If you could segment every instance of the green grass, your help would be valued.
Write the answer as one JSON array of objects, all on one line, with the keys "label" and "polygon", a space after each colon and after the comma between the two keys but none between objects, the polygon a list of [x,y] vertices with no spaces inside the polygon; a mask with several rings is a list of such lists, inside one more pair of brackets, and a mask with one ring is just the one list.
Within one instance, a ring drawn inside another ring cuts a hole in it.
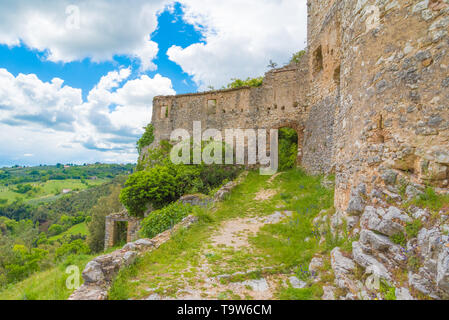
[{"label": "green grass", "polygon": [[27,194],[21,194],[11,191],[16,187],[15,185],[9,186],[0,186],[0,199],[4,199],[8,201],[8,202],[12,202],[18,199],[22,200],[36,203],[41,202],[45,202],[57,199],[58,197],[62,195],[62,191],[65,189],[77,190],[79,191],[87,189],[88,187],[101,185],[109,180],[106,179],[90,180],[86,180],[86,184],[82,183],[81,184],[81,180],[71,179],[65,180],[50,180],[45,182],[37,183],[26,183],[38,188],[38,192]]},{"label": "green grass", "polygon": [[87,237],[88,233],[88,228],[86,223],[84,222],[73,226],[64,232],[60,234],[49,238],[48,240],[51,241],[55,241],[65,236],[66,235],[76,235],[80,234],[84,236],[85,234]]},{"label": "green grass", "polygon": [[[75,265],[79,267],[80,275],[85,266],[95,256],[85,255],[81,255],[72,259],[72,261],[57,266],[48,270],[36,273],[21,282],[10,285],[0,292],[0,300],[65,300],[75,291],[67,289],[66,284],[66,280],[71,275],[65,272],[68,265]],[[80,285],[82,282],[82,277],[80,277]]]},{"label": "green grass", "polygon": [[415,198],[409,203],[423,208],[428,208],[435,212],[437,212],[445,206],[449,206],[449,194],[443,195],[437,194],[433,188],[427,187],[423,194],[419,195]]},{"label": "green grass", "polygon": [[[200,281],[195,275],[195,270],[201,267],[201,261],[207,260],[210,272],[209,277],[225,274],[232,274],[239,271],[260,270],[228,281],[240,281],[264,274],[294,273],[304,266],[308,265],[315,254],[326,249],[319,246],[312,234],[312,219],[323,209],[330,209],[333,204],[333,191],[320,187],[320,177],[308,176],[298,169],[294,169],[277,177],[271,185],[266,185],[269,177],[259,175],[257,171],[251,172],[243,183],[235,188],[228,199],[216,205],[214,209],[196,209],[194,213],[200,217],[200,221],[187,230],[181,230],[172,236],[170,240],[157,249],[145,255],[132,267],[122,270],[114,282],[109,294],[111,300],[123,300],[131,298],[142,298],[148,295],[146,288],[157,288],[155,292],[168,296],[175,297],[177,291],[185,286],[185,281],[192,285]],[[276,208],[281,204],[285,206],[282,210],[289,210],[294,212],[293,217],[277,224],[264,226],[257,235],[249,238],[250,248],[235,249],[228,247],[215,247],[211,245],[210,238],[224,221],[242,217],[265,216],[281,210]],[[323,291],[313,286],[305,289],[280,288],[276,298],[282,299],[319,299]],[[277,189],[277,194],[271,199],[264,201],[255,201],[254,197],[261,188]],[[230,298],[230,295],[223,295],[219,298]],[[267,266],[273,269],[261,271]],[[306,238],[313,239],[306,242]]]}]

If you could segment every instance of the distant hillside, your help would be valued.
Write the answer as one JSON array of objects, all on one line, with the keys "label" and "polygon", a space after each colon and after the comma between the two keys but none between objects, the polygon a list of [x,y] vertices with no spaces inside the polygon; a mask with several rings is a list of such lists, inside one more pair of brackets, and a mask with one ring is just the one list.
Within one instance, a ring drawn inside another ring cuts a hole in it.
[{"label": "distant hillside", "polygon": [[97,164],[73,165],[68,165],[58,164],[54,166],[48,166],[44,165],[33,167],[23,167],[17,166],[10,168],[0,168],[0,185],[6,186],[34,182],[45,182],[49,180],[69,180],[67,179],[84,180],[109,179],[121,174],[128,174],[132,172],[135,166],[134,164],[128,164],[124,165],[118,164],[105,164],[95,163]]}]

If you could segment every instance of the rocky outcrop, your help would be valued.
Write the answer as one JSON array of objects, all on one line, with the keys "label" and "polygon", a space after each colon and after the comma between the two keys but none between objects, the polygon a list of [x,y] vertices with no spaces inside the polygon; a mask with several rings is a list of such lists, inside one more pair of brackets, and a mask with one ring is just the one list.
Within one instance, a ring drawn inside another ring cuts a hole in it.
[{"label": "rocky outcrop", "polygon": [[417,272],[409,271],[409,285],[422,293],[430,296],[436,299],[449,297],[449,238],[447,235],[443,235],[439,227],[435,227],[429,230],[425,228],[421,229],[419,232],[417,240],[417,249],[422,262],[422,265]]},{"label": "rocky outcrop", "polygon": [[331,252],[331,265],[334,272],[335,278],[335,284],[339,287],[345,289],[349,289],[352,291],[357,291],[356,286],[353,280],[348,276],[355,270],[356,266],[353,260],[348,258],[344,256],[340,250],[340,248],[336,247]]},{"label": "rocky outcrop", "polygon": [[[355,269],[355,264],[365,268],[365,273],[374,275],[375,279],[382,280],[388,285],[396,287],[396,298],[402,300],[411,300],[418,292],[434,299],[449,298],[449,242],[447,216],[440,212],[441,218],[437,221],[432,222],[433,226],[429,229],[424,227],[419,231],[417,237],[411,239],[403,246],[392,241],[393,237],[405,237],[406,230],[405,226],[418,219],[423,223],[430,222],[430,214],[428,210],[411,206],[406,212],[392,205],[388,206],[384,203],[384,207],[365,206],[358,225],[360,229],[358,241],[352,242],[352,256],[342,253],[339,248],[333,249],[330,255],[332,268],[335,276],[335,284],[342,289],[348,289],[353,293],[358,290],[357,295],[359,299],[371,298],[364,287],[356,280],[352,278],[351,271]],[[400,270],[406,269],[408,273],[408,283],[398,282],[394,275]],[[348,296],[343,299],[349,299],[353,296]]]},{"label": "rocky outcrop", "polygon": [[403,213],[397,208],[392,206],[385,210],[382,208],[376,208],[369,206],[367,206],[360,220],[360,224],[362,228],[371,230],[379,232],[385,235],[390,236],[394,235],[398,233],[404,232],[404,228],[401,222],[404,223],[411,222],[412,220],[408,215]]}]

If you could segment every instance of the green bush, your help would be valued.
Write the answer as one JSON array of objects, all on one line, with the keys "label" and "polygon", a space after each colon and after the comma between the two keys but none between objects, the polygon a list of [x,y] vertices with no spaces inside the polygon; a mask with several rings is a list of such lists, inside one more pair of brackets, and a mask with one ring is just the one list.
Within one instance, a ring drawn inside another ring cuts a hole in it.
[{"label": "green bush", "polygon": [[245,80],[237,79],[235,78],[230,80],[234,81],[227,85],[227,88],[230,89],[239,88],[248,86],[253,87],[258,87],[262,85],[263,81],[263,77],[260,77],[256,78],[248,78]]},{"label": "green bush", "polygon": [[176,181],[176,171],[170,166],[157,166],[147,171],[143,171],[137,172],[130,176],[120,194],[120,200],[128,210],[131,215],[136,216],[142,216],[147,209],[147,204],[152,204],[154,208],[158,209],[175,200],[179,194],[180,181]]},{"label": "green bush", "polygon": [[89,254],[90,250],[88,246],[83,240],[79,239],[70,243],[66,243],[64,244],[55,251],[55,257],[57,260],[61,260],[66,257],[70,255]]},{"label": "green bush", "polygon": [[25,185],[17,185],[16,188],[12,189],[12,191],[16,193],[25,194],[30,191],[34,189],[33,188],[31,185],[27,184]]},{"label": "green bush", "polygon": [[138,163],[136,167],[136,171],[141,171],[153,167],[157,165],[161,165],[166,164],[169,160],[169,156],[172,146],[167,140],[161,140],[159,147],[149,149],[138,159]]},{"label": "green bush", "polygon": [[43,260],[47,257],[49,252],[45,250],[36,248],[29,249],[23,245],[15,245],[13,249],[13,260],[12,258],[9,265],[5,265],[7,282],[15,282],[24,279],[33,273],[40,270],[40,266]]},{"label": "green bush", "polygon": [[161,209],[151,212],[149,216],[144,219],[141,223],[141,228],[140,233],[143,237],[152,238],[157,235],[172,227],[178,223],[192,212],[192,207],[189,205],[185,205],[178,203],[173,203]]},{"label": "green bush", "polygon": [[61,234],[64,230],[64,227],[58,224],[54,224],[49,227],[48,232],[50,236],[53,236]]},{"label": "green bush", "polygon": [[304,50],[302,50],[294,54],[293,55],[290,61],[290,63],[294,63],[298,64],[301,60],[301,58],[305,55],[306,51]]},{"label": "green bush", "polygon": [[290,169],[295,167],[297,155],[298,151],[297,152],[298,147],[297,142],[298,144],[298,139],[297,134],[295,130],[290,128],[281,128],[279,131],[279,170],[282,171]]},{"label": "green bush", "polygon": [[137,143],[137,147],[139,154],[140,154],[143,148],[150,145],[154,140],[154,135],[153,130],[154,132],[154,126],[151,124],[147,125],[147,127],[143,128],[146,130],[142,136],[138,141]]}]

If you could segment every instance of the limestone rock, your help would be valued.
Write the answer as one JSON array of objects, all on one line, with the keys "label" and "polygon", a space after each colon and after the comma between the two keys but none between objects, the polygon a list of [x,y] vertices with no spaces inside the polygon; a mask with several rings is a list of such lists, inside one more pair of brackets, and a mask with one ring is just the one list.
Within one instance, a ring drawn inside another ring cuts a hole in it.
[{"label": "limestone rock", "polygon": [[129,251],[125,253],[123,257],[124,262],[123,262],[125,266],[128,266],[134,263],[137,258],[137,252],[133,251]]},{"label": "limestone rock", "polygon": [[360,221],[362,228],[371,230],[379,232],[388,236],[392,236],[393,235],[404,231],[404,227],[398,222],[411,222],[412,220],[409,216],[403,213],[397,208],[392,206],[385,213],[385,210],[381,208],[376,208],[369,206],[365,208],[365,210]]},{"label": "limestone rock", "polygon": [[242,281],[242,285],[251,287],[253,291],[259,291],[257,292],[267,291],[269,288],[267,281],[263,278],[262,279],[254,280],[247,280],[243,282]]},{"label": "limestone rock", "polygon": [[83,285],[70,296],[68,300],[78,300],[85,301],[96,300],[98,301],[103,300],[107,300],[108,294],[106,288],[99,286],[83,284]]},{"label": "limestone rock", "polygon": [[404,287],[400,288],[396,288],[395,291],[396,300],[415,300],[408,289]]},{"label": "limestone rock", "polygon": [[409,282],[409,286],[414,288],[422,293],[423,293],[432,297],[438,299],[439,297],[435,295],[432,282],[425,274],[426,273],[421,271],[417,274],[412,272],[409,272],[408,276]]},{"label": "limestone rock", "polygon": [[442,290],[447,294],[449,294],[449,248],[445,246],[441,251],[438,256],[437,273],[436,281],[437,283],[438,288]]},{"label": "limestone rock", "polygon": [[353,250],[353,254],[354,260],[360,265],[365,268],[367,273],[372,273],[380,278],[384,279],[390,282],[392,279],[390,274],[384,265],[378,261],[372,256],[364,253],[361,244],[358,242],[352,242]]},{"label": "limestone rock", "polygon": [[159,294],[155,293],[153,294],[152,294],[145,299],[146,300],[152,301],[157,300],[162,300],[161,296]]},{"label": "limestone rock", "polygon": [[407,197],[407,200],[410,200],[423,193],[420,189],[413,185],[408,185],[405,192]]},{"label": "limestone rock", "polygon": [[366,188],[365,184],[359,184],[357,187],[352,190],[351,195],[346,212],[351,215],[357,215],[362,213],[365,207],[365,203],[364,196],[366,196]]},{"label": "limestone rock", "polygon": [[365,229],[361,231],[360,236],[360,242],[366,245],[370,245],[372,249],[380,251],[385,251],[389,249],[391,247],[395,245],[388,237],[374,233],[374,232]]},{"label": "limestone rock", "polygon": [[289,281],[292,287],[296,289],[301,289],[306,287],[307,283],[298,279],[298,278],[294,276],[290,276],[292,277],[289,277]]},{"label": "limestone rock", "polygon": [[85,268],[82,274],[83,280],[84,278],[85,283],[95,283],[100,282],[105,280],[105,276],[102,270],[101,266],[98,262],[93,260],[88,263]]},{"label": "limestone rock", "polygon": [[316,274],[320,271],[320,269],[323,265],[323,259],[319,257],[313,257],[309,265],[309,272]]},{"label": "limestone rock", "polygon": [[353,260],[346,257],[341,253],[340,248],[336,247],[331,252],[331,264],[335,277],[335,283],[338,287],[342,288],[346,288],[355,289],[355,285],[354,281],[350,278],[349,274],[354,270],[356,266]]},{"label": "limestone rock", "polygon": [[426,221],[430,216],[430,214],[426,211],[428,210],[419,209],[421,208],[416,208],[416,210],[412,211],[412,215],[414,219],[418,219],[422,221]]}]

